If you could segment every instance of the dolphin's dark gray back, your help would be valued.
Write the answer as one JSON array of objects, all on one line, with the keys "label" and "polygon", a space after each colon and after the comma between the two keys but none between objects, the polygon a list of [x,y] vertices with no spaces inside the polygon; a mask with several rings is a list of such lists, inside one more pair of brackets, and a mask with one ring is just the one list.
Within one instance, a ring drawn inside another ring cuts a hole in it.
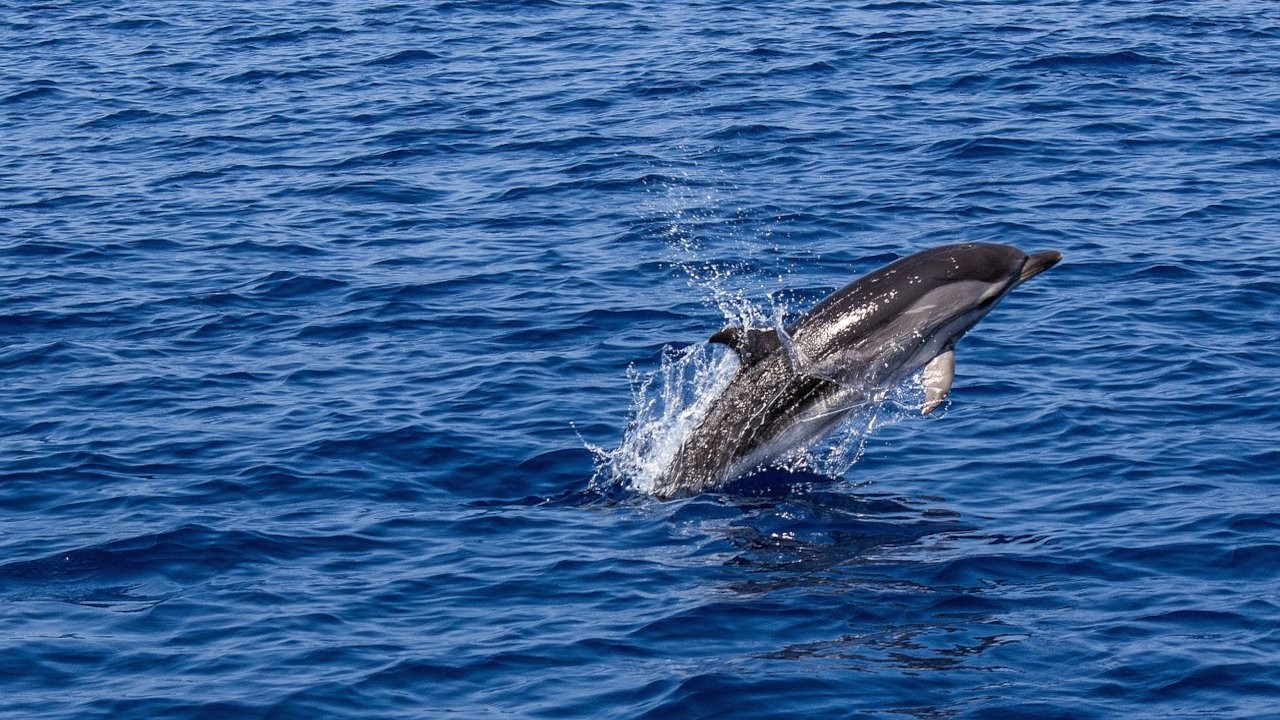
[{"label": "dolphin's dark gray back", "polygon": [[[1025,253],[1011,246],[982,243],[969,243],[935,247],[897,260],[864,276],[825,298],[789,328],[788,332],[812,354],[821,354],[826,344],[870,335],[880,327],[897,319],[922,297],[943,284],[969,280],[995,284],[1017,277],[1027,257]],[[835,318],[858,314],[859,309],[868,309],[857,322],[847,323],[838,337],[813,338],[815,329],[833,325]]]}]

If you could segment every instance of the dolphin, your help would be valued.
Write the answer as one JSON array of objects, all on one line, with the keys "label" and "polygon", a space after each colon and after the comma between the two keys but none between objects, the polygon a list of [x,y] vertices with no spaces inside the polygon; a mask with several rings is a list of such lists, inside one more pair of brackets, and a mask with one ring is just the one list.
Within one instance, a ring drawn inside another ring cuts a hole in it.
[{"label": "dolphin", "polygon": [[824,437],[851,414],[882,400],[886,392],[922,369],[925,398],[921,411],[928,415],[945,400],[953,383],[956,342],[1015,287],[1058,263],[1062,254],[1052,250],[1029,253],[1008,245],[973,243],[934,247],[895,261],[829,295],[787,328],[726,327],[708,340],[732,348],[741,362],[736,375],[711,405],[654,484],[653,494],[662,499],[704,493]]}]

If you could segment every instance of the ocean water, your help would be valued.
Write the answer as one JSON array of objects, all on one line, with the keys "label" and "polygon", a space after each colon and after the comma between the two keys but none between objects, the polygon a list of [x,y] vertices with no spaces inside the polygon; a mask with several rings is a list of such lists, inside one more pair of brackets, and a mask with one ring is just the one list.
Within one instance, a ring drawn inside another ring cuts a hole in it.
[{"label": "ocean water", "polygon": [[[570,2],[167,2],[0,2],[0,716],[88,718],[753,717],[957,718],[1280,717],[1280,4],[1269,2]],[[826,294],[890,260],[931,245],[984,240],[1064,252],[1064,262],[1016,291],[960,343],[952,399],[927,419],[907,410],[916,388],[857,418],[812,458],[815,471],[664,503],[647,494],[643,471],[733,367],[703,341],[734,318],[793,318]]]}]

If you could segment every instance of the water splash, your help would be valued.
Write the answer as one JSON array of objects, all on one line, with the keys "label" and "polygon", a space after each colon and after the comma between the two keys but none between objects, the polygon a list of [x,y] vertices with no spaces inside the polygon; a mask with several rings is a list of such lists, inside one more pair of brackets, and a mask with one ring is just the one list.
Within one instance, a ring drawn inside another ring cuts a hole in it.
[{"label": "water splash", "polygon": [[[665,347],[658,370],[645,372],[631,366],[628,371],[633,397],[622,442],[611,451],[587,442],[596,459],[596,472],[592,482],[593,489],[606,493],[614,488],[651,495],[683,443],[736,374],[740,363],[732,353],[700,342],[681,348]],[[848,474],[864,454],[869,437],[878,428],[893,425],[909,417],[917,417],[924,394],[921,372],[903,384],[876,395],[868,404],[840,423],[829,435],[789,450],[771,466],[790,472],[801,472],[841,478]]]},{"label": "water splash", "polygon": [[[731,351],[697,342],[684,348],[664,347],[659,369],[645,372],[632,366],[627,370],[633,396],[623,440],[613,451],[585,442],[596,458],[596,472],[591,485],[597,490],[623,489],[648,495],[711,405],[736,375],[740,363]],[[738,231],[714,189],[672,183],[650,198],[646,209],[664,220],[664,235],[674,262],[687,276],[689,285],[722,314],[725,325],[784,328],[793,312],[789,293],[777,290],[763,292],[767,284],[785,285],[789,270],[769,278],[742,261],[723,262],[710,259],[709,247],[733,246],[726,256],[738,258],[754,256],[761,242],[772,243],[772,231],[757,233],[749,239]],[[785,470],[843,477],[863,455],[869,435],[877,427],[898,422],[919,408],[924,394],[920,375],[900,387],[879,393],[873,401],[847,418],[831,434],[789,451],[772,465]],[[708,233],[724,234],[712,241]]]},{"label": "water splash", "polygon": [[648,494],[652,492],[658,479],[670,464],[684,441],[737,372],[738,362],[730,353],[714,350],[703,342],[680,349],[668,346],[663,350],[660,369],[650,372],[642,372],[633,366],[628,369],[633,398],[622,443],[611,452],[594,445],[587,445],[596,456],[597,471],[592,485],[601,490],[617,487]]}]

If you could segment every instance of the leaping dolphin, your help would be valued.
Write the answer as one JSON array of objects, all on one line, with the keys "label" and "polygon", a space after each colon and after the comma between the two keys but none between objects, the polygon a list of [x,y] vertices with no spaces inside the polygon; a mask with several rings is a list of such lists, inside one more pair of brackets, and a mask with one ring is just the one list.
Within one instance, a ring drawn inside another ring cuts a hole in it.
[{"label": "leaping dolphin", "polygon": [[1051,250],[1028,254],[1012,246],[974,243],[942,246],[910,255],[873,272],[827,297],[787,328],[724,328],[708,340],[734,349],[740,360],[739,371],[682,445],[652,491],[661,499],[704,492],[779,458],[791,450],[824,437],[851,414],[881,399],[883,393],[924,368],[925,415],[943,403],[953,382],[956,342],[1013,288],[1058,263],[1062,254]]}]

